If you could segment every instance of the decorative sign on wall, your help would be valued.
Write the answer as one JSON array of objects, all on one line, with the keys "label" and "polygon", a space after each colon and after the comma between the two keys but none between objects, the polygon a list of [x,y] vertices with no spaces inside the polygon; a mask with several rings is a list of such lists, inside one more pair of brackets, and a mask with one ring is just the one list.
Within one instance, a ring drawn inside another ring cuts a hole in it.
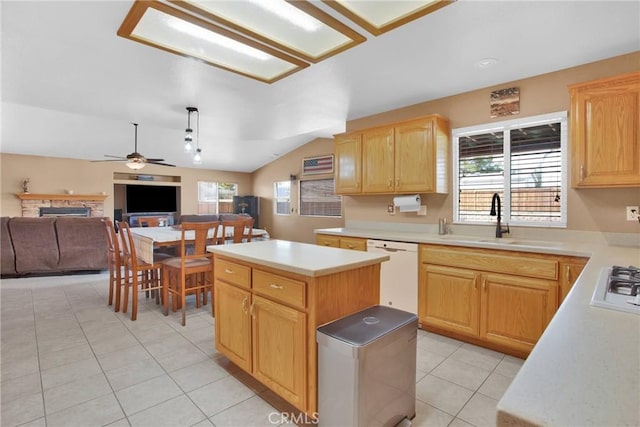
[{"label": "decorative sign on wall", "polygon": [[303,159],[302,175],[322,174],[326,174],[333,173],[333,163],[334,155],[327,155],[325,156],[321,156]]},{"label": "decorative sign on wall", "polygon": [[490,117],[493,118],[499,117],[519,114],[520,110],[519,89],[518,87],[509,88],[491,92],[490,99]]}]

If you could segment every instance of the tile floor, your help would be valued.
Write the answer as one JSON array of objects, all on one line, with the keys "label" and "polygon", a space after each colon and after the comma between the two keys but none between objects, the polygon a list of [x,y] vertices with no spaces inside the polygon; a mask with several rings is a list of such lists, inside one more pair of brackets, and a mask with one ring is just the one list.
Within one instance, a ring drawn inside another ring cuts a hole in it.
[{"label": "tile floor", "polygon": [[[186,327],[181,327],[179,313],[164,316],[154,301],[142,299],[137,322],[121,313],[115,313],[107,304],[107,275],[99,274],[2,280],[0,284],[1,330],[1,426],[97,426],[265,426],[288,425],[278,412],[291,410],[279,398],[239,370],[215,350],[213,340],[213,322],[209,306],[199,309],[189,305]],[[495,409],[497,402],[522,364],[522,360],[430,333],[418,331],[418,340],[415,426],[495,426]]]}]

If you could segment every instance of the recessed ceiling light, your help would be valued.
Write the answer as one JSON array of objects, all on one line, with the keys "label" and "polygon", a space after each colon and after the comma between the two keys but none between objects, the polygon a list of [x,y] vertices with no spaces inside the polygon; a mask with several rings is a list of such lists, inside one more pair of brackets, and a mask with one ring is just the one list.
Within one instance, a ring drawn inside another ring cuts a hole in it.
[{"label": "recessed ceiling light", "polygon": [[494,58],[484,58],[474,63],[477,68],[485,69],[490,68],[494,66],[498,63],[498,59]]}]

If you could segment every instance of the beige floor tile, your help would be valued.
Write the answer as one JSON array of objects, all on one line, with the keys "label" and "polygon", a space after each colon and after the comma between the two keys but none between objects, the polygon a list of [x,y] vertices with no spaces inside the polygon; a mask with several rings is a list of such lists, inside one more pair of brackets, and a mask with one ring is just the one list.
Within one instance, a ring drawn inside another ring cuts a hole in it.
[{"label": "beige floor tile", "polygon": [[46,419],[45,417],[41,417],[29,422],[22,424],[20,424],[20,427],[46,427]]},{"label": "beige floor tile", "polygon": [[87,377],[56,387],[44,390],[44,399],[47,416],[51,414],[62,410],[96,398],[112,392],[112,391],[103,373]]},{"label": "beige floor tile", "polygon": [[132,364],[140,360],[151,359],[151,356],[143,346],[138,345],[123,350],[105,354],[98,356],[98,360],[104,371],[108,371]]},{"label": "beige floor tile", "polygon": [[418,348],[434,353],[444,357],[448,357],[458,349],[463,343],[457,340],[443,336],[438,335],[431,333],[424,333],[417,342]]},{"label": "beige floor tile", "polygon": [[494,399],[500,400],[502,396],[511,383],[512,379],[503,375],[499,374],[494,371],[486,380],[478,390],[478,392],[490,397]]},{"label": "beige floor tile", "polygon": [[416,401],[416,415],[412,422],[412,426],[419,427],[447,427],[454,417],[432,406],[417,400]]},{"label": "beige floor tile", "polygon": [[206,419],[202,421],[190,427],[214,427],[214,424],[208,419]]},{"label": "beige floor tile", "polygon": [[491,371],[468,364],[455,359],[449,358],[443,362],[430,373],[433,375],[472,390],[477,390],[487,378],[490,375]]},{"label": "beige floor tile", "polygon": [[35,356],[20,359],[20,360],[4,362],[0,364],[0,381],[4,382],[5,381],[11,379],[38,372],[39,370],[38,358]]},{"label": "beige floor tile", "polygon": [[168,375],[163,375],[116,392],[116,395],[127,416],[131,415],[183,394],[182,391]]},{"label": "beige floor tile", "polygon": [[42,338],[42,337],[38,339],[38,349],[42,354],[50,353],[56,351],[78,346],[87,343],[86,337],[81,333],[76,333],[72,335],[59,338],[50,338],[52,339]]},{"label": "beige floor tile", "polygon": [[164,370],[154,359],[148,358],[111,370],[105,371],[105,374],[112,388],[117,391],[124,389],[129,387],[166,374]]},{"label": "beige floor tile", "polygon": [[3,426],[14,426],[35,420],[44,416],[44,408],[43,404],[42,393],[38,392],[18,400],[14,400],[11,402],[2,402],[0,417]]},{"label": "beige floor tile", "polygon": [[31,341],[14,344],[3,344],[1,350],[1,357],[2,363],[13,362],[21,360],[26,358],[30,358],[38,355],[38,348],[35,341],[35,337],[31,337]]},{"label": "beige floor tile", "polygon": [[459,418],[454,418],[454,419],[449,425],[449,427],[476,427],[471,424],[467,423],[466,421],[462,420]]},{"label": "beige floor tile", "polygon": [[1,402],[5,404],[14,400],[26,397],[42,391],[40,373],[36,372],[34,373],[11,379],[2,382],[0,386]]},{"label": "beige floor tile", "polygon": [[157,362],[168,372],[171,372],[209,359],[209,357],[193,344],[182,347],[156,357]]},{"label": "beige floor tile", "polygon": [[[115,422],[105,425],[104,427],[130,427],[130,424],[127,418],[122,418],[120,419],[115,421]],[[155,427],[159,427],[157,426],[152,426]]]},{"label": "beige floor tile", "polygon": [[500,362],[503,358],[505,354],[474,345],[465,343],[451,355],[452,359],[458,360],[466,363],[475,366],[492,371]]},{"label": "beige floor tile", "polygon": [[124,414],[113,394],[110,393],[105,395],[69,408],[47,415],[47,427],[88,426],[102,426],[123,418]]},{"label": "beige floor tile", "polygon": [[156,358],[180,348],[193,348],[193,344],[178,333],[169,334],[159,337],[155,340],[144,344],[145,349]]},{"label": "beige floor tile", "polygon": [[202,411],[209,417],[252,397],[255,393],[249,389],[233,377],[229,376],[188,393],[187,394]]},{"label": "beige floor tile", "polygon": [[77,362],[94,356],[91,347],[86,342],[79,345],[58,350],[47,353],[39,352],[40,369],[45,370],[68,364],[73,362]]},{"label": "beige floor tile", "polygon": [[134,336],[130,334],[115,336],[95,341],[90,344],[95,354],[98,355],[109,353],[122,350],[131,347],[133,347],[139,344],[138,340]]},{"label": "beige floor tile", "polygon": [[183,391],[188,392],[192,391],[202,386],[216,381],[230,375],[228,372],[211,359],[208,359],[193,365],[170,372],[170,375],[182,389]]},{"label": "beige floor tile", "polygon": [[458,418],[479,427],[490,426],[496,426],[496,408],[498,400],[476,393],[458,414]]},{"label": "beige floor tile", "polygon": [[147,409],[129,417],[129,421],[133,427],[160,426],[191,426],[207,419],[203,412],[185,395],[181,395],[177,397]]},{"label": "beige floor tile", "polygon": [[505,355],[505,356],[498,365],[495,369],[495,372],[513,379],[517,374],[519,370],[524,362],[524,360],[509,355]]},{"label": "beige floor tile", "polygon": [[279,425],[283,422],[280,417],[280,412],[268,404],[258,396],[254,396],[234,406],[209,418],[216,427],[237,426],[260,426]]},{"label": "beige floor tile", "polygon": [[416,368],[422,372],[429,373],[446,359],[446,357],[441,355],[424,349],[420,349],[420,351],[417,351],[416,364]]},{"label": "beige floor tile", "polygon": [[155,326],[151,328],[145,329],[131,330],[131,334],[137,338],[142,344],[146,344],[167,339],[171,335],[176,334],[175,330],[163,322],[158,320]]},{"label": "beige floor tile", "polygon": [[416,398],[451,415],[456,415],[474,393],[470,390],[445,380],[436,377],[432,375],[428,375],[416,384]]},{"label": "beige floor tile", "polygon": [[45,390],[75,381],[87,377],[99,374],[103,371],[94,356],[90,358],[45,370],[41,371],[42,383]]}]

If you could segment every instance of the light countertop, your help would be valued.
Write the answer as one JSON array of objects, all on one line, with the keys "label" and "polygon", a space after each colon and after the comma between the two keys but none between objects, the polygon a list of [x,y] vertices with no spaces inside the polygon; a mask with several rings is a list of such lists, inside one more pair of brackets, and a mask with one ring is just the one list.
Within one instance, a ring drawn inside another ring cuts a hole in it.
[{"label": "light countertop", "polygon": [[615,265],[640,265],[640,248],[610,245],[602,239],[591,241],[570,241],[532,240],[515,237],[511,241],[474,236],[450,235],[440,236],[436,234],[360,229],[321,229],[317,233],[420,243],[448,244],[464,246],[590,257],[587,265],[515,378],[497,405],[497,424],[507,426],[531,425],[584,426],[624,425],[640,426],[640,316],[589,305],[601,268]]},{"label": "light countertop", "polygon": [[246,243],[208,246],[207,250],[219,255],[227,256],[252,263],[312,277],[322,276],[361,267],[372,265],[389,260],[388,255],[343,249],[330,248],[309,244],[278,240],[268,240]]}]

